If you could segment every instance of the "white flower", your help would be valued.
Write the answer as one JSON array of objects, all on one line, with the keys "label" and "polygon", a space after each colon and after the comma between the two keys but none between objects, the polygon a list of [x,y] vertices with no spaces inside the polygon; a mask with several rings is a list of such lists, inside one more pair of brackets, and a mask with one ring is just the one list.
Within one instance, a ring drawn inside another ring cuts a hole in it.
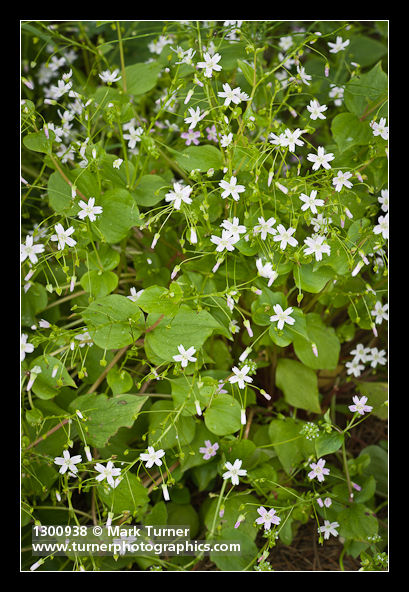
[{"label": "white flower", "polygon": [[324,533],[324,539],[329,539],[330,534],[334,536],[338,536],[338,531],[335,529],[339,527],[339,523],[335,521],[335,522],[330,523],[329,520],[324,520],[324,525],[318,528],[318,532],[320,533]]},{"label": "white flower", "polygon": [[281,37],[279,42],[278,44],[280,48],[284,51],[287,51],[293,44],[293,40],[291,36],[287,36],[285,37]]},{"label": "white flower", "polygon": [[389,202],[388,189],[384,189],[386,190],[381,190],[381,195],[382,196],[378,197],[378,201],[381,205],[381,207],[382,211],[387,212],[388,212],[388,207]]},{"label": "white flower", "polygon": [[21,360],[22,362],[25,358],[26,353],[31,353],[34,351],[34,347],[32,344],[27,342],[27,338],[28,338],[27,334],[22,333],[21,337],[20,348],[21,356]]},{"label": "white flower", "polygon": [[282,145],[288,146],[290,152],[294,152],[296,145],[300,146],[304,145],[304,141],[300,140],[299,137],[301,134],[305,133],[305,130],[301,130],[298,128],[293,131],[287,128],[284,132],[284,137],[282,141]]},{"label": "white flower", "polygon": [[69,236],[74,232],[74,228],[70,227],[66,230],[64,230],[63,226],[59,223],[54,226],[56,234],[51,236],[51,241],[58,242],[57,246],[58,250],[63,250],[66,243],[69,247],[73,247],[77,242]]},{"label": "white flower", "polygon": [[111,84],[121,79],[121,76],[117,76],[119,72],[119,69],[115,69],[112,73],[108,70],[103,71],[99,76],[103,82],[108,83],[106,84]]},{"label": "white flower", "polygon": [[108,483],[111,487],[115,488],[117,483],[116,484],[113,478],[121,474],[121,468],[115,468],[113,462],[108,460],[106,467],[99,463],[95,463],[95,468],[100,474],[96,476],[96,480],[99,481],[106,479]]},{"label": "white flower", "polygon": [[198,68],[205,68],[204,76],[209,78],[212,77],[213,70],[219,71],[223,68],[217,63],[221,60],[221,56],[218,52],[213,55],[208,54],[210,53],[205,52],[203,58],[204,56],[204,61],[198,62],[197,65]]},{"label": "white flower", "polygon": [[365,369],[365,366],[359,363],[359,360],[354,358],[351,362],[346,362],[345,366],[347,370],[347,374],[349,375],[353,374],[354,377],[358,377],[361,375],[361,371]]},{"label": "white flower", "polygon": [[165,195],[165,201],[170,202],[174,202],[173,204],[175,209],[180,209],[182,201],[187,204],[192,203],[192,200],[189,196],[192,191],[192,186],[184,186],[176,181],[173,185],[173,192],[172,190]]},{"label": "white flower", "polygon": [[336,192],[340,192],[343,186],[344,186],[348,189],[350,189],[353,185],[348,179],[352,177],[352,173],[348,172],[349,171],[343,172],[339,170],[336,176],[332,179],[332,183],[335,187]]},{"label": "white flower", "polygon": [[270,217],[266,222],[263,217],[259,217],[258,220],[259,224],[254,227],[254,234],[260,233],[260,239],[265,240],[268,234],[275,235],[278,231],[272,227],[276,221],[274,217]]},{"label": "white flower", "polygon": [[229,469],[223,475],[223,479],[231,478],[232,485],[239,485],[239,476],[244,476],[247,474],[247,470],[241,469],[242,460],[236,459],[232,465],[230,462],[225,462],[225,468]]},{"label": "white flower", "polygon": [[337,36],[336,39],[336,43],[328,42],[328,46],[332,49],[329,50],[330,53],[339,53],[337,52],[342,51],[349,45],[350,41],[351,40],[347,40],[343,41],[341,36]]},{"label": "white flower", "polygon": [[50,88],[50,94],[51,98],[55,99],[59,99],[60,98],[71,89],[72,85],[72,82],[66,82],[63,80],[58,80],[57,85],[58,86],[52,85]]},{"label": "white flower", "polygon": [[115,160],[114,160],[113,164],[113,168],[119,169],[123,161],[123,159],[119,158]]},{"label": "white flower", "polygon": [[218,96],[225,99],[224,106],[229,106],[231,101],[235,104],[239,104],[241,101],[240,96],[241,90],[239,86],[234,89],[233,90],[227,82],[223,86],[223,91],[218,91]]},{"label": "white flower", "polygon": [[322,214],[320,214],[322,213],[318,214],[316,218],[312,218],[311,221],[312,226],[313,224],[313,229],[316,233],[317,232],[327,233],[329,229],[329,225],[332,221],[332,219],[330,218],[324,218]]},{"label": "white flower", "polygon": [[275,304],[273,307],[275,314],[270,317],[270,322],[277,322],[277,327],[279,330],[283,330],[285,324],[293,325],[295,323],[295,319],[290,316],[293,311],[293,307],[289,307],[285,310],[282,309],[281,305]]},{"label": "white flower", "polygon": [[136,143],[141,141],[141,137],[143,133],[143,128],[139,127],[135,129],[134,126],[130,126],[128,130],[130,132],[127,134],[123,134],[123,138],[128,140],[128,147],[131,149],[135,148],[136,144]]},{"label": "white flower", "polygon": [[388,213],[384,216],[380,216],[378,219],[378,224],[374,227],[373,232],[376,234],[382,234],[382,235],[384,239],[388,239],[389,235],[389,217]]},{"label": "white flower", "polygon": [[183,345],[179,345],[178,348],[179,354],[173,356],[173,358],[176,362],[180,362],[181,363],[181,367],[183,368],[187,366],[189,362],[194,362],[198,359],[192,356],[196,351],[196,349],[192,346],[187,350],[186,351]]},{"label": "white flower", "polygon": [[148,43],[148,47],[151,52],[151,53],[155,53],[158,55],[160,55],[164,47],[168,44],[172,43],[172,40],[167,38],[163,35],[160,35],[156,42],[152,41]]},{"label": "white flower", "polygon": [[246,382],[250,383],[253,382],[253,379],[247,375],[250,369],[249,366],[245,365],[240,369],[236,367],[232,367],[233,376],[229,377],[229,381],[232,385],[237,382],[240,389],[244,389]]},{"label": "white flower", "polygon": [[370,125],[373,131],[373,135],[376,136],[380,135],[384,140],[388,140],[388,126],[386,126],[386,120],[385,118],[381,118],[379,124],[374,121],[371,122]]},{"label": "white flower", "polygon": [[137,300],[144,290],[140,290],[137,292],[135,287],[131,287],[130,291],[130,295],[126,297],[129,299],[133,302],[136,302]]},{"label": "white flower", "polygon": [[287,243],[295,247],[299,242],[291,235],[295,232],[295,228],[290,227],[286,230],[282,224],[277,225],[277,234],[272,239],[276,242],[280,241],[280,249],[285,250]]},{"label": "white flower", "polygon": [[38,261],[37,253],[43,253],[45,248],[43,244],[33,244],[33,236],[27,234],[25,244],[21,244],[20,249],[20,261],[24,262],[28,256],[31,263],[36,264]]},{"label": "white flower", "polygon": [[260,276],[268,279],[269,280],[268,285],[268,287],[273,283],[278,276],[278,274],[272,267],[272,263],[268,262],[263,265],[263,263],[261,259],[260,258],[256,260],[256,265]]},{"label": "white flower", "polygon": [[388,304],[382,305],[382,301],[377,301],[375,305],[374,310],[371,311],[371,315],[376,317],[375,319],[375,323],[377,324],[381,324],[383,320],[388,320]]},{"label": "white flower", "polygon": [[61,466],[58,473],[63,474],[68,470],[74,473],[78,473],[78,467],[75,465],[83,461],[81,455],[76,455],[70,458],[70,454],[68,450],[63,450],[63,457],[54,457],[54,463]]},{"label": "white flower", "polygon": [[95,197],[90,197],[87,203],[82,200],[81,199],[78,203],[81,209],[77,214],[80,219],[83,219],[88,216],[91,222],[96,221],[96,215],[103,213],[103,208],[100,206],[95,206]]},{"label": "white flower", "polygon": [[307,237],[303,242],[308,246],[304,250],[305,255],[314,254],[317,261],[321,261],[324,253],[330,256],[330,247],[326,242],[325,244],[326,236],[319,235],[312,237]]},{"label": "white flower", "polygon": [[327,105],[320,105],[318,101],[314,99],[315,100],[310,100],[310,104],[308,106],[307,104],[307,109],[310,113],[310,119],[315,120],[318,118],[323,120],[327,117],[322,113],[328,109]]},{"label": "white flower", "polygon": [[370,361],[370,364],[372,368],[376,368],[378,364],[383,365],[387,364],[386,363],[385,350],[379,350],[375,347],[376,348],[371,348],[370,353],[368,356],[368,361]]},{"label": "white flower", "polygon": [[332,167],[327,163],[335,158],[333,153],[325,153],[325,148],[319,145],[317,155],[310,153],[307,155],[307,159],[314,164],[312,168],[314,170],[318,170],[321,165],[324,169],[329,169]]},{"label": "white flower", "polygon": [[220,139],[220,143],[222,147],[226,147],[230,145],[233,139],[233,135],[231,132],[228,134],[222,134]]},{"label": "white flower", "polygon": [[340,106],[342,104],[343,100],[344,92],[344,88],[342,87],[338,87],[334,84],[330,84],[331,89],[329,93],[329,97],[334,99],[334,103],[336,106]]},{"label": "white flower", "polygon": [[322,459],[318,459],[317,463],[312,463],[308,466],[313,470],[308,473],[308,476],[310,479],[317,478],[319,482],[323,482],[325,478],[324,475],[328,475],[330,472],[330,470],[324,467],[326,460]]},{"label": "white flower", "polygon": [[282,132],[278,137],[275,133],[270,133],[269,138],[269,142],[274,145],[276,145],[282,147],[286,147],[287,145],[287,140],[286,135]]},{"label": "white flower", "polygon": [[140,454],[140,459],[147,464],[145,464],[146,468],[151,468],[154,464],[157,466],[161,466],[162,464],[161,458],[165,455],[165,451],[161,449],[156,452],[152,446],[148,446],[148,452]]},{"label": "white flower", "polygon": [[240,239],[240,234],[245,233],[247,229],[244,225],[240,225],[239,218],[235,217],[234,216],[232,222],[226,219],[219,225],[229,232],[232,236],[233,237],[238,240]]},{"label": "white flower", "polygon": [[235,176],[231,176],[230,181],[223,180],[219,182],[219,186],[224,190],[220,196],[224,199],[231,195],[236,202],[240,199],[239,193],[244,192],[246,187],[242,185],[237,185],[237,179]]},{"label": "white flower", "polygon": [[198,122],[205,117],[206,113],[206,112],[201,113],[200,107],[197,107],[196,110],[192,108],[189,108],[190,117],[187,117],[184,119],[185,123],[190,124],[188,129],[194,129]]},{"label": "white flower", "polygon": [[368,360],[368,353],[370,352],[370,348],[369,347],[365,347],[363,344],[359,343],[360,344],[357,344],[354,350],[351,350],[350,354],[354,356],[354,360],[358,362],[362,361],[360,362],[366,363]]},{"label": "white flower", "polygon": [[305,68],[301,66],[297,66],[297,71],[300,77],[302,82],[307,85],[310,85],[309,80],[311,80],[312,76],[307,74],[306,75]]},{"label": "white flower", "polygon": [[217,245],[216,250],[217,252],[221,252],[225,249],[229,251],[234,251],[234,245],[239,239],[239,235],[232,235],[230,231],[224,229],[222,232],[222,237],[218,237],[215,235],[211,235],[210,241]]},{"label": "white flower", "polygon": [[310,196],[303,193],[298,198],[305,203],[301,207],[302,212],[310,209],[312,213],[317,214],[317,210],[316,206],[324,206],[324,200],[320,199],[316,199],[317,191],[312,189]]}]

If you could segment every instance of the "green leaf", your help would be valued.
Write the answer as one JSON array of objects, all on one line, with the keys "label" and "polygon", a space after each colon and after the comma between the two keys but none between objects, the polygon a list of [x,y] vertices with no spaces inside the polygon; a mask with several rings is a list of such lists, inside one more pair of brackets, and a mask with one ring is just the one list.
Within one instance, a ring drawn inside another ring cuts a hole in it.
[{"label": "green leaf", "polygon": [[314,371],[297,361],[285,358],[279,358],[276,370],[276,385],[283,391],[286,402],[292,406],[316,413],[321,413],[319,402],[319,397],[317,376]]},{"label": "green leaf", "polygon": [[373,406],[373,412],[378,418],[386,420],[388,417],[388,406],[384,404],[388,399],[388,384],[385,382],[356,382],[357,388],[360,394],[366,396],[368,399],[367,404]]},{"label": "green leaf", "polygon": [[75,205],[73,198],[72,200],[71,188],[69,184],[64,180],[59,172],[55,171],[50,175],[47,186],[48,198],[50,207],[57,213],[67,213],[74,209],[78,209]]},{"label": "green leaf", "polygon": [[318,458],[335,452],[342,446],[344,439],[344,434],[335,431],[328,434],[325,433],[321,435],[315,440],[315,444],[316,454]]},{"label": "green leaf", "polygon": [[254,71],[254,67],[251,65],[242,60],[238,59],[237,62],[238,67],[240,68],[244,76],[250,85],[253,86],[253,85],[255,81]]},{"label": "green leaf", "polygon": [[341,537],[365,541],[371,536],[376,535],[378,531],[378,521],[372,514],[369,508],[368,508],[362,504],[355,503],[343,509],[336,518],[340,525],[339,533]]},{"label": "green leaf", "polygon": [[94,301],[83,311],[82,315],[92,339],[96,344],[103,349],[119,349],[133,343],[142,333],[141,326],[136,324],[143,321],[143,314],[137,305],[124,296],[115,294],[113,294],[99,298]]},{"label": "green leaf", "polygon": [[369,37],[361,35],[351,37],[350,43],[347,49],[349,55],[351,55],[353,60],[363,67],[370,66],[382,58],[387,52],[387,45]]},{"label": "green leaf", "polygon": [[103,207],[103,211],[94,223],[108,243],[117,243],[127,236],[128,232],[132,227],[140,224],[139,211],[135,201],[130,193],[124,189],[114,189],[105,192],[98,200],[98,205]]},{"label": "green leaf", "polygon": [[[314,313],[310,313],[305,316],[308,339],[301,335],[296,335],[293,340],[294,350],[297,356],[303,364],[313,369],[323,369],[332,370],[336,368],[338,363],[340,350],[340,343],[333,328],[327,327],[318,314]],[[313,343],[317,346],[318,356],[314,355],[312,348]]]},{"label": "green leaf", "polygon": [[30,364],[30,369],[32,369],[36,366],[39,366],[42,370],[35,380],[32,387],[33,392],[41,399],[50,399],[56,396],[60,387],[67,386],[77,388],[75,383],[70,376],[61,360],[55,357],[47,355],[43,355],[34,359]]},{"label": "green leaf", "polygon": [[342,113],[337,115],[336,115],[331,124],[331,131],[340,151],[341,152],[355,145],[365,145],[369,143],[372,137],[372,131],[367,122],[360,121],[357,116],[352,113]]},{"label": "green leaf", "polygon": [[346,108],[357,116],[362,118],[366,113],[370,118],[369,111],[373,109],[378,105],[381,106],[383,102],[387,99],[388,87],[387,75],[382,70],[381,62],[378,62],[369,72],[359,76],[355,76],[345,85],[344,99]]},{"label": "green leaf", "polygon": [[172,394],[172,398],[176,407],[178,407],[184,403],[182,415],[196,415],[197,411],[195,405],[195,399],[200,403],[202,408],[208,405],[212,396],[216,391],[218,387],[218,382],[210,377],[204,377],[199,380],[188,377],[184,377],[171,380]]},{"label": "green leaf", "polygon": [[108,509],[116,514],[121,514],[127,510],[132,514],[141,510],[145,510],[149,502],[149,498],[147,490],[136,476],[129,471],[124,474],[122,481],[114,489],[106,487],[104,483],[97,485],[97,491],[101,501],[105,504]]},{"label": "green leaf", "polygon": [[183,446],[191,443],[194,437],[196,424],[192,417],[186,417],[182,415],[177,416],[178,411],[174,406],[172,401],[165,400],[161,400],[154,403],[150,409],[149,420],[149,445],[158,448],[166,449],[171,448],[179,444]]},{"label": "green leaf", "polygon": [[223,158],[221,153],[215,146],[207,145],[202,146],[189,146],[181,152],[174,156],[176,161],[183,169],[189,172],[196,169],[206,172],[211,168],[217,170],[223,167]]},{"label": "green leaf", "polygon": [[141,63],[136,63],[125,68],[125,73],[127,93],[131,95],[141,95],[146,93],[156,86],[157,79],[162,68],[160,64],[156,62],[146,63]]},{"label": "green leaf", "polygon": [[48,139],[43,131],[27,134],[23,139],[23,143],[25,147],[33,151],[48,154],[50,154],[52,150],[52,143],[55,138],[55,134],[50,130]]},{"label": "green leaf", "polygon": [[268,429],[269,436],[279,459],[286,473],[290,474],[302,460],[306,459],[315,452],[314,441],[307,441],[300,432],[302,428],[302,423],[298,422],[292,418],[288,417],[284,419],[275,419],[270,422]]},{"label": "green leaf", "polygon": [[144,312],[151,313],[163,313],[169,316],[176,314],[183,296],[182,290],[177,282],[172,282],[168,289],[161,286],[154,285],[144,289],[142,293],[138,298],[137,304]]},{"label": "green leaf", "polygon": [[211,404],[205,412],[204,414],[205,424],[209,431],[219,436],[222,436],[235,433],[241,428],[241,407],[237,400],[232,396],[225,394],[220,394],[213,399]]},{"label": "green leaf", "polygon": [[157,175],[152,174],[148,175],[145,175],[141,177],[137,186],[132,194],[134,197],[137,204],[146,207],[150,207],[157,204],[164,198],[168,184],[163,178]]},{"label": "green leaf", "polygon": [[[242,572],[257,555],[258,550],[256,545],[250,536],[244,532],[242,528],[243,524],[241,524],[239,530],[231,527],[223,530],[221,538],[217,538],[218,543],[221,544],[225,541],[233,542],[240,545],[240,553],[231,554],[218,553],[214,552],[210,554],[210,560],[214,562],[220,571]],[[237,519],[238,515],[234,518]]]},{"label": "green leaf", "polygon": [[82,395],[73,400],[69,407],[73,412],[78,409],[86,419],[84,426],[86,426],[86,438],[88,443],[99,448],[104,447],[112,436],[122,427],[131,427],[138,416],[141,409],[149,397],[123,394],[109,398],[105,394],[98,395],[92,393],[90,394]]},{"label": "green leaf", "polygon": [[21,291],[21,311],[20,313],[22,326],[31,326],[36,323],[36,314],[44,310],[47,305],[48,299],[47,292],[44,286],[39,283],[32,283],[32,284],[27,292]]},{"label": "green leaf", "polygon": [[107,381],[114,395],[126,393],[132,388],[133,384],[133,380],[131,375],[125,370],[119,370],[119,368],[115,366],[108,372],[107,377]]},{"label": "green leaf", "polygon": [[[167,505],[168,519],[168,524],[178,526],[187,526],[189,529],[189,535],[192,540],[195,537],[199,530],[199,516],[193,507],[189,504],[179,504],[171,502]],[[172,495],[172,489],[170,489],[170,495]]]},{"label": "green leaf", "polygon": [[92,270],[84,273],[80,280],[80,284],[86,292],[89,292],[91,296],[98,298],[105,296],[112,292],[118,286],[118,277],[115,273],[108,271]]},{"label": "green leaf", "polygon": [[[198,351],[203,345],[206,340],[213,332],[222,333],[224,334],[225,330],[207,311],[203,310],[197,312],[182,304],[177,313],[174,317],[165,316],[156,328],[147,334],[145,338],[145,342],[155,355],[165,361],[173,362],[173,356],[178,354],[178,346],[182,344],[187,349],[192,346]],[[158,318],[148,317],[147,322],[148,326],[152,325]]]},{"label": "green leaf", "polygon": [[328,281],[334,277],[334,271],[329,267],[324,266],[319,268],[319,273],[315,271],[313,262],[308,264],[294,265],[293,270],[294,281],[297,287],[303,291],[314,293],[319,293],[324,288]]}]

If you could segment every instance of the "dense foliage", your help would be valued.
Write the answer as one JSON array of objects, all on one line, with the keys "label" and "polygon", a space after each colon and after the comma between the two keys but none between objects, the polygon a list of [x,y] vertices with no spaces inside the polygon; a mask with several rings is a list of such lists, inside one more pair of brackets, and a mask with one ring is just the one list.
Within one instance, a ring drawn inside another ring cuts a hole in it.
[{"label": "dense foliage", "polygon": [[[22,570],[269,570],[278,545],[290,546],[301,526],[313,522],[318,546],[338,538],[340,570],[346,557],[356,558],[357,570],[387,570],[387,297],[388,183],[387,22],[275,21],[28,21],[21,24],[22,61],[21,350],[22,384]],[[73,555],[32,558],[30,545],[33,524],[108,524],[189,525],[192,539],[241,542],[241,553],[228,555],[83,557]],[[350,445],[363,422],[383,424],[383,436]]]}]

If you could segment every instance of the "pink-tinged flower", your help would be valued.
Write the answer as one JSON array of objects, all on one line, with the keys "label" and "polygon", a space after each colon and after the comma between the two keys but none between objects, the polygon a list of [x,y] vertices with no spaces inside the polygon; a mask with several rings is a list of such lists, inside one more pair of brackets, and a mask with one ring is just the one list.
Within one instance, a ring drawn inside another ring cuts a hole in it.
[{"label": "pink-tinged flower", "polygon": [[324,468],[324,466],[326,462],[324,459],[319,459],[316,463],[312,463],[308,466],[310,466],[312,470],[308,474],[308,478],[312,479],[316,477],[320,483],[321,482],[325,480],[324,475],[328,475],[330,473],[330,469]]},{"label": "pink-tinged flower", "polygon": [[356,412],[360,414],[360,415],[364,415],[367,412],[371,412],[373,408],[372,406],[366,405],[367,400],[368,400],[366,396],[362,396],[360,399],[356,394],[352,399],[354,404],[349,406],[349,410],[355,413]]},{"label": "pink-tinged flower", "polygon": [[261,516],[255,520],[257,524],[264,524],[264,530],[270,530],[272,524],[278,525],[282,519],[275,515],[276,511],[272,508],[268,511],[262,506],[257,509],[257,511]]},{"label": "pink-tinged flower", "polygon": [[352,487],[358,491],[361,491],[362,487],[357,484],[353,482],[351,482]]},{"label": "pink-tinged flower", "polygon": [[189,131],[181,133],[181,138],[186,140],[185,144],[188,146],[193,142],[193,144],[198,145],[199,145],[199,141],[198,138],[200,137],[201,133],[200,131],[194,131],[191,129],[187,130]]},{"label": "pink-tinged flower", "polygon": [[320,533],[324,533],[324,539],[328,539],[331,534],[334,536],[338,536],[338,532],[335,528],[339,527],[339,523],[337,522],[330,523],[329,520],[324,520],[324,525],[318,528],[318,532]]},{"label": "pink-tinged flower", "polygon": [[213,141],[217,143],[218,141],[218,136],[216,128],[214,124],[210,127],[207,127],[206,130],[207,134],[208,132],[207,139],[209,141]]}]

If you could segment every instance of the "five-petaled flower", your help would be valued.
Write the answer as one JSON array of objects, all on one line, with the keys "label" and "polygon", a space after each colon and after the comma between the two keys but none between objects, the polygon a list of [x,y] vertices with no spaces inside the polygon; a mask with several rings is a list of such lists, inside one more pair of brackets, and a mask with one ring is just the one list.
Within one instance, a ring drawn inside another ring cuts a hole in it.
[{"label": "five-petaled flower", "polygon": [[333,153],[325,153],[324,147],[320,146],[318,148],[317,154],[310,153],[306,156],[309,161],[314,163],[312,169],[317,171],[321,166],[326,169],[330,169],[329,161],[332,161],[335,157]]},{"label": "five-petaled flower", "polygon": [[66,231],[60,223],[57,223],[54,228],[55,228],[56,234],[51,236],[50,240],[58,243],[57,248],[59,250],[63,250],[66,244],[70,247],[75,246],[76,242],[70,235],[72,235],[74,231],[74,227],[69,227]]},{"label": "five-petaled flower", "polygon": [[100,215],[103,211],[103,207],[95,205],[95,197],[90,197],[87,203],[82,200],[81,199],[78,203],[81,209],[77,214],[80,219],[85,219],[87,216],[91,222],[96,221],[96,215]]},{"label": "five-petaled flower", "polygon": [[59,473],[64,474],[68,470],[76,474],[78,471],[78,467],[75,465],[83,461],[81,455],[76,455],[71,457],[68,450],[63,450],[63,457],[55,457],[54,463],[60,466]]},{"label": "five-petaled flower", "polygon": [[198,359],[192,356],[196,351],[196,349],[192,346],[185,350],[184,346],[182,344],[178,346],[178,348],[179,354],[173,356],[173,358],[176,362],[180,362],[183,368],[187,366],[189,362],[194,362]]},{"label": "five-petaled flower", "polygon": [[256,509],[260,516],[256,520],[256,524],[264,524],[264,530],[270,530],[272,524],[278,525],[282,519],[275,515],[276,511],[272,508],[268,511],[262,506]]},{"label": "five-petaled flower", "polygon": [[309,465],[312,470],[307,474],[310,479],[317,478],[319,482],[323,482],[325,478],[324,475],[328,475],[330,473],[330,469],[324,468],[326,461],[325,459],[319,459],[316,463],[312,463]]},{"label": "five-petaled flower", "polygon": [[241,468],[242,464],[242,460],[236,459],[233,464],[226,462],[224,467],[228,469],[222,476],[224,480],[230,478],[233,485],[239,485],[239,476],[247,476],[247,470]]},{"label": "five-petaled flower", "polygon": [[211,55],[206,51],[203,56],[204,61],[197,62],[197,68],[204,68],[204,76],[208,78],[212,77],[213,71],[221,71],[222,67],[218,62],[219,62],[222,56],[218,53],[213,54],[215,55]]},{"label": "five-petaled flower", "polygon": [[151,468],[154,463],[157,467],[162,465],[162,460],[159,460],[165,455],[165,451],[163,449],[159,449],[157,452],[152,446],[148,446],[147,451],[149,452],[140,454],[140,458],[145,464],[145,468]]},{"label": "five-petaled flower", "polygon": [[372,406],[366,405],[366,403],[368,399],[365,395],[360,398],[356,395],[352,397],[353,403],[353,404],[348,406],[350,411],[355,413],[356,412],[361,415],[363,415],[368,412],[371,412],[373,408]]},{"label": "five-petaled flower", "polygon": [[117,482],[113,478],[119,476],[121,472],[121,468],[115,468],[115,467],[112,461],[108,461],[106,467],[99,463],[96,463],[94,468],[101,474],[96,476],[96,480],[99,481],[106,479],[109,485],[115,489]]},{"label": "five-petaled flower", "polygon": [[199,448],[199,452],[204,455],[202,459],[207,460],[216,455],[218,448],[219,450],[219,445],[216,441],[216,443],[212,444],[210,440],[205,440],[205,443],[204,441],[205,446]]},{"label": "five-petaled flower", "polygon": [[232,369],[233,375],[229,377],[229,382],[232,384],[237,383],[240,389],[244,389],[246,382],[250,383],[254,381],[250,376],[246,376],[250,370],[250,366],[245,365],[240,369],[234,366]]},{"label": "five-petaled flower", "polygon": [[331,524],[329,520],[324,520],[324,525],[318,528],[318,532],[320,533],[324,533],[324,539],[328,540],[330,535],[337,536],[338,536],[338,531],[335,529],[340,526],[338,522],[332,522]]},{"label": "five-petaled flower", "polygon": [[245,192],[245,187],[242,185],[237,185],[237,179],[235,176],[231,176],[230,181],[223,180],[219,182],[219,186],[224,190],[220,196],[224,199],[231,195],[236,202],[240,199],[239,193]]},{"label": "five-petaled flower", "polygon": [[43,244],[37,243],[39,244],[33,244],[33,236],[27,234],[25,244],[21,244],[20,249],[20,261],[24,262],[28,257],[31,263],[36,264],[38,260],[37,254],[44,252],[45,248]]},{"label": "five-petaled flower", "polygon": [[189,197],[192,191],[192,186],[184,186],[176,181],[173,185],[173,190],[169,191],[165,196],[165,201],[169,202],[173,202],[174,209],[180,209],[182,201],[187,204],[192,203],[192,199]]},{"label": "five-petaled flower", "polygon": [[273,308],[275,315],[270,316],[270,322],[277,322],[277,327],[279,330],[283,330],[285,324],[293,325],[295,323],[295,319],[290,316],[293,311],[293,307],[289,307],[285,310],[283,310],[280,304],[274,304]]}]

